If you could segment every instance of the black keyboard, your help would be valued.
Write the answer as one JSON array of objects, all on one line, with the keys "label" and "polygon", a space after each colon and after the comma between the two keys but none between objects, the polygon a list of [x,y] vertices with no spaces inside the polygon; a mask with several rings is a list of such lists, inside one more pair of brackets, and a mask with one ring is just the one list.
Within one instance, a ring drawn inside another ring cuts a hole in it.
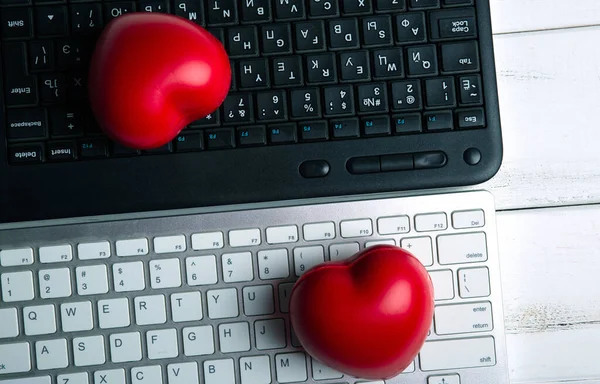
[{"label": "black keyboard", "polygon": [[[1,222],[324,196],[468,185],[488,180],[501,166],[502,149],[488,0],[177,0],[95,1],[1,0],[3,100],[0,157],[0,218]],[[136,151],[111,142],[98,128],[87,101],[87,68],[96,40],[105,24],[122,14],[145,11],[174,13],[206,28],[223,43],[231,59],[233,73],[230,94],[218,110],[186,127],[169,145],[149,151]]]}]

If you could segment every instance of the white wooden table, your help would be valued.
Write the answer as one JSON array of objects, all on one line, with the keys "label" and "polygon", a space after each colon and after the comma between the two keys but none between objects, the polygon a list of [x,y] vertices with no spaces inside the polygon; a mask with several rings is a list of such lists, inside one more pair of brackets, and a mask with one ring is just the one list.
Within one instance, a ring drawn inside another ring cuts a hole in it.
[{"label": "white wooden table", "polygon": [[596,116],[600,110],[600,0],[491,0],[505,155],[501,170],[492,180],[480,186],[493,192],[497,201],[500,251],[505,306],[509,363],[511,383],[555,383],[600,384],[600,122]]}]

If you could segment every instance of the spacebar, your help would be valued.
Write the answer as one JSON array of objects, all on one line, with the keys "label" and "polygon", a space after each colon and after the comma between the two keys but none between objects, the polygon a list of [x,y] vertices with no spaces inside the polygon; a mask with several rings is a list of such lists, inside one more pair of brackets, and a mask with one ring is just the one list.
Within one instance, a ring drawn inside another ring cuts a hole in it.
[{"label": "spacebar", "polygon": [[426,342],[422,348],[420,354],[421,370],[426,371],[491,366],[496,364],[495,345],[493,337],[483,337],[481,338],[476,338],[436,341]]},{"label": "spacebar", "polygon": [[0,384],[51,384],[51,380],[50,376],[42,376],[44,377],[26,378],[20,379],[16,379],[0,380]]}]

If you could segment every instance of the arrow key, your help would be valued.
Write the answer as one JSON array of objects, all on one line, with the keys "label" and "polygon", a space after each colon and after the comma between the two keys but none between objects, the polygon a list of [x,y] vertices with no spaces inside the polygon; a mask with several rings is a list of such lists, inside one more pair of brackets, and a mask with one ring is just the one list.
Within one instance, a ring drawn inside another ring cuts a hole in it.
[{"label": "arrow key", "polygon": [[415,12],[413,13],[407,13],[397,14],[395,18],[396,28],[396,42],[402,44],[420,42],[424,42],[427,40],[425,18],[425,14],[422,12]]},{"label": "arrow key", "polygon": [[66,7],[62,6],[45,6],[43,7],[36,7],[35,12],[35,29],[37,36],[43,37],[54,36],[63,36],[68,34],[68,25],[66,19]]},{"label": "arrow key", "polygon": [[450,375],[436,376],[430,376],[428,379],[428,383],[426,384],[460,384],[460,379],[459,375],[455,374]]}]

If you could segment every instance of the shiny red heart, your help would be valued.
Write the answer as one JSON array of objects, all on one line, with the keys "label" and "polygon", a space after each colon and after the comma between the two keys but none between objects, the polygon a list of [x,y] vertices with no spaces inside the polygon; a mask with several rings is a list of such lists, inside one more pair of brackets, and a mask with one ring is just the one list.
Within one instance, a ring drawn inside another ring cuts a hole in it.
[{"label": "shiny red heart", "polygon": [[231,73],[229,58],[220,41],[203,28],[188,20],[174,15],[144,12],[123,15],[111,21],[104,29],[94,50],[89,71],[89,95],[92,109],[100,126],[110,138],[126,146],[137,149],[151,149],[167,144],[189,123],[202,118],[215,111],[225,99],[230,87]]},{"label": "shiny red heart", "polygon": [[290,299],[290,313],[292,325],[299,341],[308,354],[332,368],[349,375],[363,379],[380,380],[395,377],[408,367],[417,355],[424,343],[432,322],[434,307],[433,286],[427,271],[415,256],[401,248],[394,246],[381,245],[368,248],[346,261],[323,263],[313,268],[300,277],[293,288]]}]

